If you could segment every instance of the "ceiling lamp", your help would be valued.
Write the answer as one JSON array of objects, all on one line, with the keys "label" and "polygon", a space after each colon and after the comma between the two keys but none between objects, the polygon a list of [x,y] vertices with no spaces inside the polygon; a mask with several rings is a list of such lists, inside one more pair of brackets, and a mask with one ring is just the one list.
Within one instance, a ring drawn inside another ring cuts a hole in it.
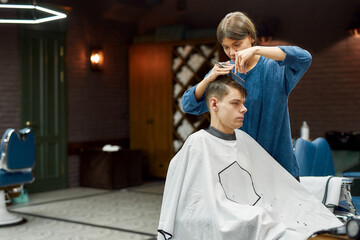
[{"label": "ceiling lamp", "polygon": [[0,8],[7,9],[14,9],[37,10],[43,12],[45,12],[50,14],[54,16],[52,16],[36,19],[0,19],[0,23],[21,24],[36,24],[57,20],[62,19],[67,17],[66,14],[65,14],[52,10],[42,7],[35,5],[27,5],[7,4],[0,4]]}]

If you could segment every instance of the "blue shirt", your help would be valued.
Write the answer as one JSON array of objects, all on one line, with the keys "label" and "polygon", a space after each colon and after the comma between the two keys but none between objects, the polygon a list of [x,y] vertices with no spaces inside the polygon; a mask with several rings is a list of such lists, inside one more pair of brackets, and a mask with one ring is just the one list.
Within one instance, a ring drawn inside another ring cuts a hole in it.
[{"label": "blue shirt", "polygon": [[[292,144],[288,104],[288,96],[310,65],[312,58],[309,52],[298,47],[292,46],[279,46],[279,48],[285,52],[287,57],[282,61],[277,61],[260,56],[259,62],[246,74],[236,73],[247,82],[239,82],[246,88],[248,95],[245,105],[248,110],[241,129],[247,133],[252,137],[274,158],[291,174],[295,177],[299,176],[299,167],[295,157]],[[205,99],[205,94],[198,102],[195,97],[195,91],[196,85],[186,91],[182,98],[182,103],[183,111],[192,114],[198,115],[208,111]]]}]

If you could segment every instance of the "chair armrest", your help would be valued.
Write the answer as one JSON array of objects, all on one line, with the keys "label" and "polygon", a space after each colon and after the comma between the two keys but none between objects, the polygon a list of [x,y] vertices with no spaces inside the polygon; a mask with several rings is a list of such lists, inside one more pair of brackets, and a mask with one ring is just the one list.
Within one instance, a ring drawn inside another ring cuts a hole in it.
[{"label": "chair armrest", "polygon": [[351,178],[360,179],[360,172],[345,172],[341,174],[343,175],[341,176]]}]

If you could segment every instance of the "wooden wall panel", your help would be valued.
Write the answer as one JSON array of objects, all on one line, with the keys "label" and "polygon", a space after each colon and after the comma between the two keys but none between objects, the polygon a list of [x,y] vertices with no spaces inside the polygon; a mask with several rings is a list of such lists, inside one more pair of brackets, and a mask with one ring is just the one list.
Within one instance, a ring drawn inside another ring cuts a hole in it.
[{"label": "wooden wall panel", "polygon": [[171,59],[171,49],[169,45],[163,44],[145,44],[143,45],[134,45],[130,47],[129,56],[130,118],[130,149],[142,149],[145,157],[144,166],[146,175],[157,177],[165,177],[168,165],[173,155],[172,146],[172,104]]}]

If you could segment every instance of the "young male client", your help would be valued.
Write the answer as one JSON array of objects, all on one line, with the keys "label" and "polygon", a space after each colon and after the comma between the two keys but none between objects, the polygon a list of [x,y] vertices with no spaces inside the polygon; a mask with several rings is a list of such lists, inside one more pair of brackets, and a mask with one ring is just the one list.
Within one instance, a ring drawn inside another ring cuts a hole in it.
[{"label": "young male client", "polygon": [[158,230],[158,239],[189,240],[252,240],[281,239],[288,240],[307,239],[313,232],[343,225],[320,201],[308,194],[306,190],[254,140],[244,132],[237,129],[242,126],[244,116],[247,110],[244,105],[246,94],[246,90],[237,82],[227,76],[223,76],[208,85],[206,92],[206,99],[211,116],[211,126],[206,130],[201,130],[189,136],[182,148],[171,161],[167,175]]}]

